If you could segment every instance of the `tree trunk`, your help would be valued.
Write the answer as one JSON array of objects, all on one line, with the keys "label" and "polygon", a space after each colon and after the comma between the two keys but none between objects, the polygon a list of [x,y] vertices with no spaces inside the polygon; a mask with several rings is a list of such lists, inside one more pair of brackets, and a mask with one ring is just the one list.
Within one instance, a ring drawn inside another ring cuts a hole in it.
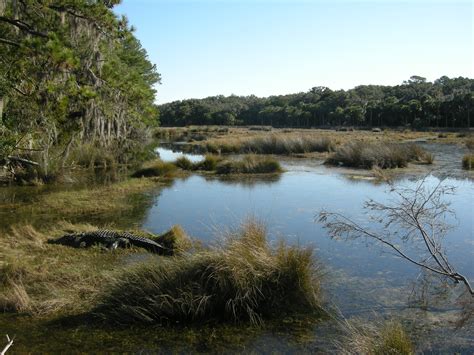
[{"label": "tree trunk", "polygon": [[4,102],[4,98],[2,97],[0,97],[0,120],[2,119],[3,115]]}]

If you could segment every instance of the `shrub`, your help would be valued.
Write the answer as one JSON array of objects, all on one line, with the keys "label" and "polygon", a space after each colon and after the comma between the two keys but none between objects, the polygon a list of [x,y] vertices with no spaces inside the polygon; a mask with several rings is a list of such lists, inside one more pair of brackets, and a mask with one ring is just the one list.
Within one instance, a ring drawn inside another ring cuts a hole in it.
[{"label": "shrub", "polygon": [[424,161],[432,164],[434,157],[430,155],[422,148],[416,145],[388,144],[353,142],[338,148],[332,156],[326,160],[326,164],[341,165],[351,167],[370,169],[377,167],[384,169],[389,168],[406,167],[409,162],[414,161]]},{"label": "shrub", "polygon": [[464,169],[471,170],[474,168],[474,154],[468,154],[464,156],[462,161],[462,165]]},{"label": "shrub", "polygon": [[271,247],[268,242],[265,229],[261,224],[252,221],[243,225],[241,229],[226,236],[222,244],[189,257],[175,258],[168,260],[152,261],[139,265],[121,276],[103,296],[94,313],[104,319],[118,323],[215,320],[239,322],[244,321],[259,323],[268,316],[300,311],[315,311],[320,309],[319,288],[319,273],[314,261],[311,249],[305,249],[295,246],[288,246],[282,242],[275,247]]},{"label": "shrub", "polygon": [[160,160],[156,160],[146,164],[132,174],[132,177],[138,178],[143,177],[156,177],[160,176],[169,177],[173,175],[176,170],[176,166],[172,163],[168,162],[164,162]]}]

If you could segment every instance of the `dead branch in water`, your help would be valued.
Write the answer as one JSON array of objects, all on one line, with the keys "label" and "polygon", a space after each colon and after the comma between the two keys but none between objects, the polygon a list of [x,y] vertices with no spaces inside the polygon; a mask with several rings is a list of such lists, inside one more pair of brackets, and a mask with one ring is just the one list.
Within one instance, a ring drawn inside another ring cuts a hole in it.
[{"label": "dead branch in water", "polygon": [[443,246],[443,240],[451,226],[446,221],[446,216],[453,213],[449,208],[450,203],[445,201],[445,195],[453,194],[454,188],[449,186],[445,186],[441,180],[433,189],[427,186],[426,177],[413,188],[391,185],[391,192],[395,199],[386,204],[372,200],[365,201],[364,208],[368,213],[369,220],[379,227],[378,229],[364,226],[337,212],[320,211],[318,220],[329,232],[330,237],[335,239],[340,238],[347,240],[363,239],[377,243],[390,250],[397,256],[434,273],[445,277],[457,283],[462,283],[471,296],[474,296],[474,291],[466,277],[458,273],[448,260],[446,252]]},{"label": "dead branch in water", "polygon": [[6,354],[7,350],[13,345],[13,342],[14,338],[10,339],[8,335],[8,333],[6,336],[8,344],[7,342],[7,344],[0,354],[1,355],[2,355]]}]

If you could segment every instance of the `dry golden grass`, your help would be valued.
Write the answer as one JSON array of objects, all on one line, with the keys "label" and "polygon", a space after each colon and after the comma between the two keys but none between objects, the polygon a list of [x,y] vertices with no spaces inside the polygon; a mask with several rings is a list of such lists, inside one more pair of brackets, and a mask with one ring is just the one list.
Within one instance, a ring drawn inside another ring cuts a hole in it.
[{"label": "dry golden grass", "polygon": [[259,324],[264,318],[294,311],[312,312],[320,309],[320,295],[319,288],[320,274],[314,260],[311,249],[306,249],[281,243],[273,247],[269,244],[264,226],[254,221],[249,221],[238,230],[225,236],[222,244],[186,257],[175,258],[164,261],[141,264],[125,273],[103,296],[99,305],[94,312],[106,320],[124,324],[136,322],[143,322],[147,323],[177,321],[188,322],[201,320],[246,321]]},{"label": "dry golden grass", "polygon": [[363,322],[359,320],[353,320],[349,321],[345,320],[341,324],[344,335],[342,341],[335,343],[339,354],[356,355],[360,354],[373,355],[410,355],[416,353],[412,342],[401,323],[395,320],[383,321],[376,320],[369,323]]}]

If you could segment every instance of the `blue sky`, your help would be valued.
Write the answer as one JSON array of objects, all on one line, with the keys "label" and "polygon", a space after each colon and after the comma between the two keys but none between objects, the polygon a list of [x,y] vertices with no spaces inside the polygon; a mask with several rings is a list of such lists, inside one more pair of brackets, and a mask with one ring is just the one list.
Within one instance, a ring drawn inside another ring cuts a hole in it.
[{"label": "blue sky", "polygon": [[452,1],[424,0],[386,1],[323,0],[319,1],[247,0],[124,0],[115,13],[125,14],[136,29],[137,36],[162,75],[162,84],[158,86],[157,103],[222,94],[266,96],[306,91],[315,86],[327,86],[333,89],[347,89],[362,84],[398,84],[412,75],[424,76],[431,81],[443,75],[473,77],[474,48],[473,41],[473,1]]}]

